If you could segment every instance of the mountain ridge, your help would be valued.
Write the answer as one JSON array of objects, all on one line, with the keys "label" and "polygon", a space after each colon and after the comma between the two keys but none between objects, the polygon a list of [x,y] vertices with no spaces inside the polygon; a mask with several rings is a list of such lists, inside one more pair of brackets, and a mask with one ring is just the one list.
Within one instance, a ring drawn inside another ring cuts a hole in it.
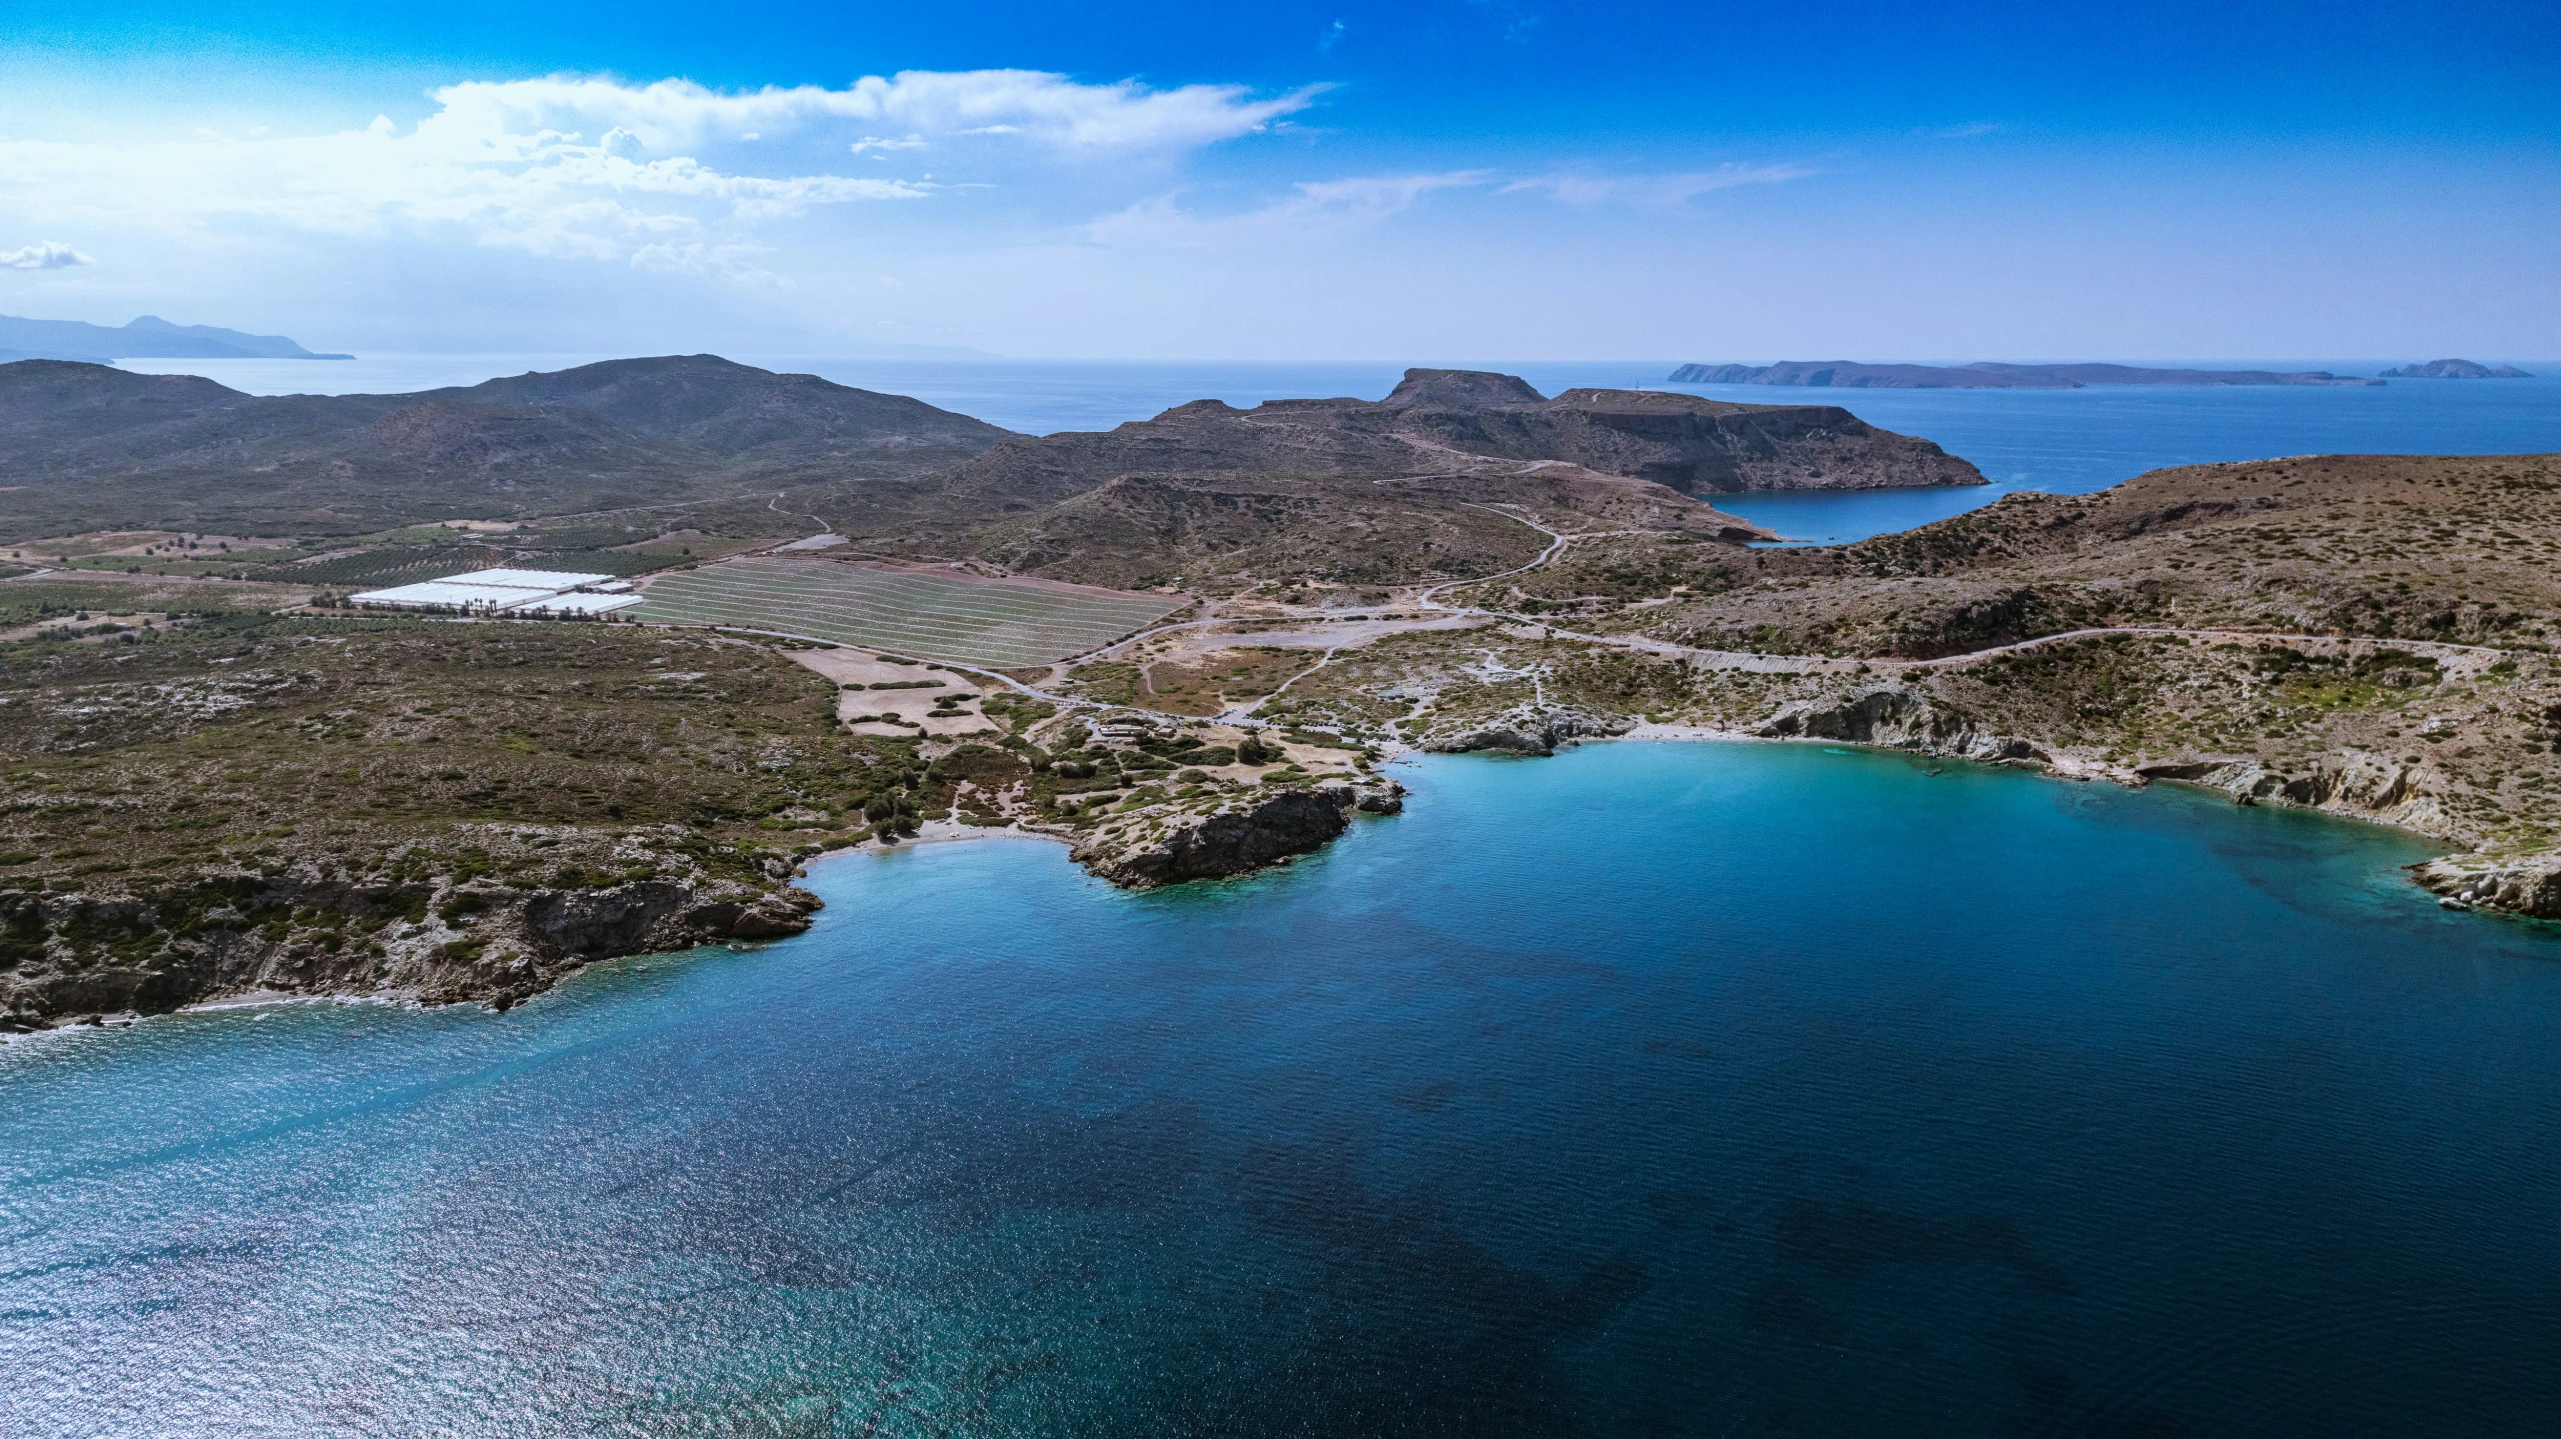
[{"label": "mountain ridge", "polygon": [[1985,484],[1979,470],[1929,441],[1874,428],[1835,405],[1740,405],[1664,392],[1579,389],[1548,399],[1515,375],[1413,368],[1385,399],[1279,399],[1245,409],[1202,399],[1109,430],[1006,439],[944,473],[892,484],[839,485],[792,492],[786,502],[858,540],[910,555],[962,553],[1059,580],[1142,587],[1175,579],[1219,590],[1281,573],[1364,587],[1483,572],[1526,561],[1544,542],[1520,514],[1579,527],[1594,520],[1669,529],[1728,543],[1770,537],[1760,527],[1713,507],[1714,495],[1758,488],[1850,488]]},{"label": "mountain ridge", "polygon": [[257,335],[216,326],[175,324],[157,316],[143,315],[118,328],[77,321],[42,320],[0,315],[0,363],[34,358],[93,363],[133,358],[226,359],[255,358],[323,360],[352,360],[354,355],[315,352],[282,335]]},{"label": "mountain ridge", "polygon": [[760,370],[707,355],[617,361],[413,394],[250,396],[194,375],[142,375],[92,363],[35,361],[0,364],[0,535],[25,539],[103,524],[299,533],[354,533],[443,518],[510,518],[735,496],[824,475],[883,479],[944,468],[1013,433],[915,400]]}]

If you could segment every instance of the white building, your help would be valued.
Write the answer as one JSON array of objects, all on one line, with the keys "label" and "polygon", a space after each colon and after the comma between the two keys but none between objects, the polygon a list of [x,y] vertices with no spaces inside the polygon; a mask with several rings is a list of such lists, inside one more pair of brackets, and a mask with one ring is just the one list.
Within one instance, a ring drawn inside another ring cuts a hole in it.
[{"label": "white building", "polygon": [[353,604],[410,608],[450,608],[479,613],[556,614],[597,615],[640,603],[643,597],[612,575],[515,569],[500,567],[351,595]]}]

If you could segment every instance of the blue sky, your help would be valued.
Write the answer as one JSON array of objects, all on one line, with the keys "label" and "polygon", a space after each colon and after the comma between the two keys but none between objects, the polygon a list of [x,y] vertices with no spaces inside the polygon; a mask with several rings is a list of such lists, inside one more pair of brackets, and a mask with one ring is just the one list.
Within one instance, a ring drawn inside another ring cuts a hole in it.
[{"label": "blue sky", "polygon": [[120,322],[134,313],[292,333],[317,347],[386,350],[842,352],[886,344],[966,345],[1013,355],[1260,358],[2001,358],[2548,357],[2561,299],[2561,25],[2532,5],[1905,6],[1555,5],[1533,0],[1421,0],[1421,4],[823,6],[162,4],[123,18],[0,2],[0,312]]}]

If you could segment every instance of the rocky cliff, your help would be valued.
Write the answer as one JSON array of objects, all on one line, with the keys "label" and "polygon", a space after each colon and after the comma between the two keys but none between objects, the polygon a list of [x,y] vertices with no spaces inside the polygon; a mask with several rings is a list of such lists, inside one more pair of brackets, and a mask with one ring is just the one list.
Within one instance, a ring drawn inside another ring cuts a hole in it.
[{"label": "rocky cliff", "polygon": [[1576,739],[1616,736],[1632,728],[1633,721],[1624,717],[1540,704],[1521,705],[1491,717],[1474,717],[1427,731],[1417,739],[1416,748],[1435,753],[1496,752],[1544,757]]},{"label": "rocky cliff", "polygon": [[1342,834],[1355,812],[1386,814],[1401,810],[1404,790],[1390,780],[1361,784],[1329,783],[1224,797],[1190,812],[1147,811],[1117,827],[1095,832],[1074,850],[1071,857],[1115,885],[1142,890],[1190,880],[1238,875],[1315,850]]},{"label": "rocky cliff", "polygon": [[106,896],[0,889],[0,1028],[27,1029],[113,1013],[162,1012],[197,1002],[251,994],[400,998],[426,1003],[473,1001],[509,1008],[592,960],[720,941],[772,938],[803,931],[821,901],[804,891],[701,879],[655,879],[589,889],[522,889],[451,877],[387,883],[348,882],[305,863],[272,872],[207,873],[183,885]]},{"label": "rocky cliff", "polygon": [[2455,906],[2486,908],[2542,919],[2561,919],[2561,854],[2549,851],[2517,853],[2494,850],[2441,857],[2410,868],[2416,882]]}]

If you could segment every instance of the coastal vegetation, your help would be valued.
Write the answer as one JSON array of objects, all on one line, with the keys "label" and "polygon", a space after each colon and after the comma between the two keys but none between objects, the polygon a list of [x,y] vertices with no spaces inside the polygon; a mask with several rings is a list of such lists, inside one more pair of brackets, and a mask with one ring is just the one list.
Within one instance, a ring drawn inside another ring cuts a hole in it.
[{"label": "coastal vegetation", "polygon": [[[789,886],[801,860],[829,849],[1003,828],[1058,837],[1094,872],[1135,887],[1242,872],[1316,847],[1402,796],[1381,766],[1401,750],[1544,752],[1598,735],[1715,735],[1873,744],[2127,784],[2175,781],[2390,822],[2460,847],[2417,875],[2453,903],[2561,917],[2560,464],[2552,457],[2307,457],[2158,471],[2092,495],[2013,494],[1958,518],[1845,546],[1768,548],[1707,498],[1750,465],[1853,484],[1945,474],[1934,448],[1795,408],[1577,391],[1550,401],[1507,376],[1417,370],[1390,400],[1187,406],[1107,434],[992,440],[934,472],[840,473],[820,484],[594,514],[531,465],[497,514],[342,531],[162,528],[127,514],[9,546],[0,610],[0,1008],[18,1025],[258,989],[514,1001],[600,954],[793,932],[815,902]],[[817,445],[805,426],[756,443],[725,403],[858,405],[788,378],[686,361],[542,379],[554,407],[745,447]],[[495,565],[547,564],[640,581],[639,623],[394,615],[345,608],[348,589]],[[665,370],[722,383],[676,426]],[[958,440],[930,426],[911,459]]]}]

